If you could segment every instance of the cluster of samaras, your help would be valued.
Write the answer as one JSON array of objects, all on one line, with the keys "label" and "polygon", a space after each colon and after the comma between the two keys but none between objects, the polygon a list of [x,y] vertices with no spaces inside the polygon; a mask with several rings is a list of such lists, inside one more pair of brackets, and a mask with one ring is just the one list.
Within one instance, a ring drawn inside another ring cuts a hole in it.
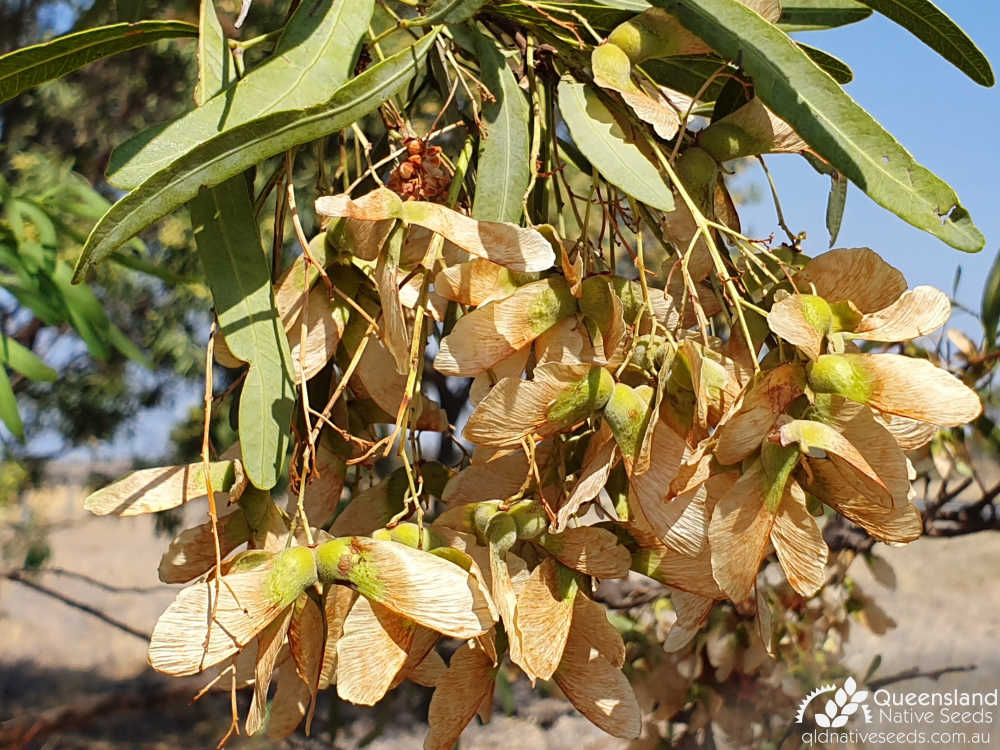
[{"label": "cluster of samaras", "polygon": [[[347,701],[371,705],[405,679],[434,687],[426,747],[448,750],[474,715],[489,716],[495,675],[506,658],[533,680],[554,680],[583,715],[614,736],[638,737],[641,711],[622,669],[626,654],[622,639],[592,595],[595,580],[623,578],[633,569],[670,586],[677,620],[665,644],[675,650],[690,642],[720,599],[752,613],[757,572],[772,548],[795,592],[810,597],[823,585],[828,552],[817,521],[825,504],[888,543],[906,543],[921,534],[921,518],[910,500],[908,452],[927,443],[937,427],[964,424],[981,411],[977,395],[929,360],[888,353],[862,353],[856,341],[899,342],[940,328],[950,313],[946,296],[927,286],[908,291],[903,277],[869,249],[835,250],[811,260],[789,254],[772,283],[753,294],[768,316],[749,312],[752,344],[738,330],[722,341],[695,323],[714,314],[702,247],[695,247],[682,276],[656,288],[588,268],[566,251],[554,231],[475,221],[451,209],[380,189],[354,200],[345,195],[320,198],[316,210],[334,221],[311,246],[312,259],[325,266],[330,284],[300,258],[276,285],[275,296],[300,378],[310,380],[333,362],[348,381],[349,402],[340,401],[317,445],[316,469],[302,492],[315,544],[294,533],[295,497],[285,511],[245,480],[237,447],[209,466],[212,486],[225,506],[217,525],[223,566],[217,572],[211,524],[188,529],[170,545],[159,570],[164,582],[190,582],[157,623],[149,651],[153,668],[176,676],[223,668],[237,684],[254,686],[246,731],[263,729],[272,671],[279,675],[267,726],[272,737],[285,736],[311,717],[317,692],[332,686]],[[443,375],[473,378],[465,439],[476,446],[470,462],[457,473],[431,462],[417,465],[418,493],[402,469],[342,503],[346,466],[368,460],[364,447],[376,424],[397,424],[403,414],[415,430],[449,430],[441,406],[406,384],[413,362],[424,363],[415,319],[446,323],[433,365]],[[93,512],[132,514],[173,507],[206,493],[203,464],[140,471],[90,497]],[[407,512],[437,496],[445,509],[416,525]],[[446,665],[435,646],[444,637],[461,641]]]}]

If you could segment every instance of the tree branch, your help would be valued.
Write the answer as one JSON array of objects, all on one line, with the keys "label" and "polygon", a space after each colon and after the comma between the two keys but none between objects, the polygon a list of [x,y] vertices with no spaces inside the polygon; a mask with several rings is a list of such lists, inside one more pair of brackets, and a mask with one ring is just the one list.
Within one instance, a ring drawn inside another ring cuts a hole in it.
[{"label": "tree branch", "polygon": [[19,570],[4,574],[4,578],[18,583],[57,600],[69,606],[84,612],[126,633],[148,642],[151,636],[120,621],[85,603],[77,601],[27,578]]}]

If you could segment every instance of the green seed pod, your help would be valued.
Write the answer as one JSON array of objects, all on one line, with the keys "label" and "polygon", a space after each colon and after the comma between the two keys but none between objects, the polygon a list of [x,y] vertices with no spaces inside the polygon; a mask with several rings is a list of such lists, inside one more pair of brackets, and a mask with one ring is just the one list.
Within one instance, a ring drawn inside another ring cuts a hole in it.
[{"label": "green seed pod", "polygon": [[342,537],[333,539],[320,545],[316,550],[316,563],[319,580],[327,584],[348,579],[351,563],[351,537]]},{"label": "green seed pod", "polygon": [[238,554],[228,562],[227,574],[239,573],[252,570],[262,565],[270,560],[274,557],[274,553],[256,549],[254,550],[246,550]]},{"label": "green seed pod", "polygon": [[689,31],[672,15],[660,8],[650,8],[615,28],[608,37],[608,42],[620,48],[629,58],[632,63],[636,64],[648,59],[654,59],[703,51],[705,46],[701,40]]},{"label": "green seed pod", "polygon": [[584,420],[606,404],[614,388],[614,379],[607,370],[599,366],[594,366],[589,371],[586,377],[561,392],[549,407],[546,416],[547,421],[559,429],[567,428]]},{"label": "green seed pod", "polygon": [[667,353],[667,343],[662,337],[648,334],[637,338],[629,363],[631,367],[647,373],[656,373],[665,360]]},{"label": "green seed pod", "polygon": [[831,330],[833,315],[830,305],[823,298],[810,294],[800,294],[798,299],[803,316],[807,323],[824,336]]},{"label": "green seed pod", "polygon": [[678,176],[691,198],[702,212],[710,216],[714,215],[714,206],[719,168],[718,162],[712,155],[702,148],[696,147],[690,147],[683,152],[677,160],[675,168]]},{"label": "green seed pod", "polygon": [[340,537],[329,541],[319,546],[316,551],[317,570],[320,582],[331,583],[341,581],[348,581],[354,585],[361,594],[376,601],[381,601],[386,584],[379,576],[378,568],[367,547],[373,544],[372,540],[367,540],[362,537]]},{"label": "green seed pod", "polygon": [[455,564],[467,571],[471,569],[472,562],[472,558],[468,555],[460,550],[447,546],[439,546],[430,550],[430,554],[432,554]]},{"label": "green seed pod", "polygon": [[861,364],[853,359],[850,355],[827,354],[821,356],[807,367],[807,377],[809,386],[816,392],[838,394],[860,403],[866,403],[873,392],[875,381],[874,376],[865,370]]},{"label": "green seed pod", "polygon": [[849,302],[843,302],[829,303],[832,317],[831,326],[830,330],[835,332],[848,331],[855,331],[862,318],[862,314]]},{"label": "green seed pod", "polygon": [[799,462],[801,455],[798,445],[793,444],[784,447],[777,443],[766,441],[761,446],[761,460],[763,479],[765,487],[764,498],[765,506],[771,513],[775,513],[780,505],[790,475]]},{"label": "green seed pod", "polygon": [[304,591],[309,586],[317,582],[318,578],[317,563],[313,550],[306,547],[293,547],[282,552],[275,558],[274,565],[269,580],[269,585],[274,596],[282,601],[291,601]]},{"label": "green seed pod", "polygon": [[594,321],[600,330],[604,330],[610,326],[614,312],[614,306],[612,296],[612,289],[607,276],[593,276],[583,280],[581,287],[581,294],[579,304],[581,312]]},{"label": "green seed pod", "polygon": [[544,280],[545,284],[530,301],[530,307],[527,319],[527,328],[536,336],[540,335],[563,319],[577,312],[578,308],[577,300],[562,277],[551,277]]},{"label": "green seed pod", "polygon": [[488,522],[485,531],[486,539],[502,553],[506,553],[516,542],[518,537],[516,522],[510,513],[501,511],[495,514]]},{"label": "green seed pod", "polygon": [[399,524],[390,530],[390,539],[394,541],[416,549],[427,549],[430,545],[430,536],[426,528],[422,529],[415,523],[406,522]]},{"label": "green seed pod", "polygon": [[697,139],[698,145],[720,163],[752,155],[769,153],[772,145],[770,139],[765,137],[761,134],[754,134],[733,123],[723,121],[719,121],[702,130]]},{"label": "green seed pod", "polygon": [[476,503],[472,517],[472,521],[474,529],[485,538],[486,530],[490,520],[497,512],[499,503],[495,501]]},{"label": "green seed pod", "polygon": [[637,457],[651,412],[650,403],[654,391],[649,386],[631,387],[622,383],[617,383],[611,396],[604,408],[603,414],[624,456],[631,462]]},{"label": "green seed pod", "polygon": [[519,539],[534,539],[539,537],[547,530],[548,520],[542,508],[535,502],[526,500],[516,504],[510,509],[509,513],[514,520],[517,528],[517,535]]}]

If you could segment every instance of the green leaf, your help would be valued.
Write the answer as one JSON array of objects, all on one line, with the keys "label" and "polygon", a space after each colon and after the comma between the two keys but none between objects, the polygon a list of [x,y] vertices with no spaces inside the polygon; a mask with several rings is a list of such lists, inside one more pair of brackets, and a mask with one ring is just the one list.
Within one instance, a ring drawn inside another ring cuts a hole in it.
[{"label": "green leaf", "polygon": [[239,407],[239,433],[244,467],[250,481],[261,490],[273,487],[281,474],[289,442],[288,434],[294,408],[293,371],[290,350],[273,297],[269,264],[261,246],[253,216],[253,206],[244,185],[240,190],[205,189],[191,205],[191,215],[198,251],[211,291],[221,331],[232,354],[250,365],[240,396]]},{"label": "green leaf", "polygon": [[[301,4],[288,23],[271,58],[229,88],[178,119],[143,131],[119,146],[112,154],[108,168],[108,181],[121,189],[132,189],[215,135],[272,113],[306,109],[327,100],[330,90],[345,81],[354,70],[362,38],[366,35],[375,0],[323,0]],[[214,71],[217,64],[205,62],[205,74],[213,78],[225,74]],[[204,35],[200,42],[208,43],[210,39]]]},{"label": "green leaf", "polygon": [[[231,351],[250,365],[239,399],[238,422],[243,463],[250,481],[260,489],[271,489],[282,472],[295,398],[290,348],[276,306],[270,281],[270,264],[263,252],[246,179],[240,174],[217,186],[204,189],[189,202],[196,244],[212,294],[222,333]],[[202,0],[198,57],[200,82],[196,100],[200,106],[225,86],[227,71],[232,70],[232,61],[212,0]],[[329,83],[339,85],[348,76],[346,70]]]},{"label": "green leaf", "polygon": [[833,248],[840,230],[846,204],[848,181],[844,176],[834,173],[831,177],[831,185],[826,208],[826,226],[830,235],[829,246]]},{"label": "green leaf", "polygon": [[560,111],[574,141],[584,155],[608,181],[642,203],[664,211],[675,209],[671,191],[656,168],[634,144],[627,141],[618,123],[596,94],[584,84],[562,79],[557,87]]},{"label": "green leaf", "polygon": [[437,23],[442,22],[450,24],[462,23],[471,19],[485,4],[485,0],[435,0],[428,8],[427,16],[424,20],[428,23]]},{"label": "green leaf", "polygon": [[985,333],[987,345],[991,348],[996,344],[998,329],[1000,325],[1000,252],[999,250],[984,285],[981,303],[981,320]]},{"label": "green leaf", "polygon": [[995,84],[995,78],[989,60],[968,35],[949,17],[929,0],[860,0],[866,5],[908,30],[927,45],[956,66],[978,84],[989,87]]},{"label": "green leaf", "polygon": [[844,84],[851,82],[854,77],[853,71],[846,63],[832,55],[822,50],[797,42],[798,46],[821,68],[825,71],[839,83]]},{"label": "green leaf", "polygon": [[50,41],[16,50],[0,57],[0,103],[13,98],[25,91],[46,81],[59,78],[96,60],[130,50],[164,38],[191,37],[197,35],[197,26],[181,21],[142,21],[135,23],[123,23],[90,29],[58,37]]},{"label": "green leaf", "polygon": [[237,77],[234,61],[216,12],[214,0],[201,0],[200,9],[198,47],[198,82],[195,93],[195,101],[199,106],[215,95],[233,84]]},{"label": "green leaf", "polygon": [[111,207],[93,229],[77,263],[74,280],[82,280],[89,268],[143,229],[193,198],[202,186],[214,186],[242,172],[254,164],[300,144],[314,140],[346,127],[371,112],[404,87],[414,76],[438,32],[433,30],[412,45],[368,69],[336,90],[327,102],[307,109],[278,112],[215,135],[152,177]]},{"label": "green leaf", "polygon": [[44,382],[54,382],[58,377],[58,373],[47,365],[32,351],[14,339],[0,334],[0,362],[32,380]]},{"label": "green leaf", "polygon": [[856,0],[786,0],[782,5],[782,12],[778,22],[779,27],[786,32],[820,30],[842,26],[865,20],[872,15],[872,10]]},{"label": "green leaf", "polygon": [[17,403],[9,378],[4,368],[0,367],[0,419],[15,436],[19,440],[24,441],[23,423],[19,414]]},{"label": "green leaf", "polygon": [[473,38],[473,50],[479,58],[482,81],[496,99],[491,102],[485,101],[481,111],[487,128],[480,139],[478,163],[478,183],[472,209],[473,218],[483,221],[520,223],[523,201],[530,179],[530,143],[529,126],[530,114],[527,100],[494,40],[477,32]]},{"label": "green leaf", "polygon": [[909,223],[936,236],[957,249],[976,253],[986,242],[951,187],[920,164],[827,74],[820,69],[787,35],[736,0],[702,0],[696,4],[675,0],[655,0],[656,4],[676,16],[681,23],[729,60],[738,60],[754,82],[757,96],[776,114],[787,122],[814,150],[877,202]]}]

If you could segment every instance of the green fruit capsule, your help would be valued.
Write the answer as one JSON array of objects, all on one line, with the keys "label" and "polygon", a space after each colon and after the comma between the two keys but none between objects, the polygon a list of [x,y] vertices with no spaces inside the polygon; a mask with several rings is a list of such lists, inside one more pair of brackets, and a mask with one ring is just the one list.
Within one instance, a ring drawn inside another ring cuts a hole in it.
[{"label": "green fruit capsule", "polygon": [[557,396],[549,407],[545,419],[559,430],[570,427],[586,419],[606,404],[614,388],[614,379],[608,371],[599,366],[593,366],[583,379],[565,389]]},{"label": "green fruit capsule", "polygon": [[486,539],[502,553],[506,553],[516,542],[518,537],[516,522],[510,513],[501,511],[495,514],[488,522],[485,531]]},{"label": "green fruit capsule", "polygon": [[759,134],[754,134],[735,124],[723,121],[718,121],[702,131],[699,135],[697,141],[700,147],[721,163],[735,159],[758,154],[765,154],[770,152],[772,145],[771,139]]},{"label": "green fruit capsule", "polygon": [[710,215],[714,215],[714,202],[719,170],[718,161],[705,149],[697,147],[690,147],[683,152],[676,162],[677,175],[698,208]]},{"label": "green fruit capsule", "polygon": [[316,550],[316,560],[318,576],[320,581],[327,584],[348,579],[351,562],[351,537],[342,537],[333,539],[320,545]]},{"label": "green fruit capsule", "polygon": [[390,530],[390,539],[395,542],[408,546],[415,549],[428,549],[431,545],[430,531],[426,528],[421,529],[416,523],[405,522],[397,525]]},{"label": "green fruit capsule", "polygon": [[809,294],[799,294],[798,298],[799,304],[803,317],[807,323],[822,335],[826,335],[831,329],[833,322],[833,314],[830,305],[821,297]]},{"label": "green fruit capsule", "polygon": [[837,394],[860,403],[867,403],[874,390],[875,384],[875,377],[864,368],[863,364],[848,354],[827,354],[821,356],[807,367],[807,377],[809,386],[818,393]]},{"label": "green fruit capsule", "polygon": [[526,500],[516,504],[508,511],[514,520],[517,528],[517,535],[519,539],[535,539],[542,535],[547,530],[548,520],[542,508],[535,502]]},{"label": "green fruit capsule", "polygon": [[614,312],[613,293],[607,276],[592,276],[584,280],[581,285],[581,293],[579,304],[581,312],[594,321],[600,330],[605,330],[611,325]]},{"label": "green fruit capsule", "polygon": [[765,441],[761,448],[761,462],[763,471],[764,493],[764,504],[769,512],[775,513],[780,505],[789,477],[799,462],[801,455],[798,445],[781,446],[776,443]]},{"label": "green fruit capsule", "polygon": [[633,461],[638,455],[651,412],[650,403],[654,391],[648,385],[634,388],[622,383],[616,383],[611,397],[604,408],[603,414],[624,456]]},{"label": "green fruit capsule", "polygon": [[691,33],[672,15],[660,8],[651,8],[614,28],[608,38],[608,42],[620,48],[629,58],[632,63],[636,64],[648,59],[656,59],[687,53],[694,47],[702,47],[701,40]]},{"label": "green fruit capsule", "polygon": [[285,602],[290,602],[300,595],[308,587],[317,582],[318,578],[317,563],[313,550],[306,547],[293,547],[282,552],[275,558],[274,565],[269,580],[270,589],[275,599]]},{"label": "green fruit capsule", "polygon": [[382,600],[386,584],[380,579],[377,566],[365,548],[374,543],[361,537],[339,537],[320,545],[316,550],[316,561],[319,580],[324,583],[348,581],[353,584],[361,594],[376,601]]}]

